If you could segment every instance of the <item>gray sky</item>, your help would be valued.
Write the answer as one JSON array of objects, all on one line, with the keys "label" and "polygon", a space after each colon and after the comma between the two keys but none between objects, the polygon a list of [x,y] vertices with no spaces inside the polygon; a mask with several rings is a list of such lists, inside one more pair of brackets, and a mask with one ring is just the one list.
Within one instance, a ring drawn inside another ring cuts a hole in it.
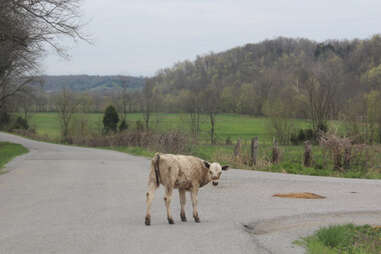
[{"label": "gray sky", "polygon": [[369,38],[372,34],[380,33],[381,17],[381,0],[321,0],[317,1],[303,0],[166,0],[84,0],[82,9],[84,20],[91,20],[85,30],[93,39],[95,45],[89,45],[83,42],[75,44],[69,41],[64,43],[71,57],[69,61],[61,59],[54,54],[49,54],[43,61],[42,71],[46,74],[56,75],[71,74],[88,74],[111,75],[117,74],[130,75],[152,75],[161,68],[172,66],[176,62],[188,59],[193,60],[196,56],[208,53],[212,51],[219,52],[230,48],[281,36],[292,37],[303,37],[315,40],[354,38]]}]

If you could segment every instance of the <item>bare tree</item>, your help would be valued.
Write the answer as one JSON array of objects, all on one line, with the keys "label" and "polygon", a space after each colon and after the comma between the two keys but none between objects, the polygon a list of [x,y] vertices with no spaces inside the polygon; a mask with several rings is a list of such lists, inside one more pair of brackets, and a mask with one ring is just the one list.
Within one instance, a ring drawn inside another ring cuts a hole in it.
[{"label": "bare tree", "polygon": [[118,111],[121,116],[120,119],[123,121],[125,121],[127,117],[127,114],[129,110],[130,102],[131,97],[129,92],[127,88],[127,81],[123,81],[122,88],[118,95],[116,106]]},{"label": "bare tree", "polygon": [[79,6],[80,0],[2,0],[0,3],[0,108],[4,106],[8,98],[13,96],[24,89],[27,84],[34,80],[33,76],[38,73],[38,61],[47,45],[54,48],[59,55],[64,56],[65,52],[59,42],[64,37],[69,37],[75,40],[80,39],[86,39],[80,31],[82,26],[79,19]]},{"label": "bare tree", "polygon": [[314,130],[319,130],[322,126],[326,126],[327,122],[332,115],[339,100],[338,95],[339,90],[342,83],[342,60],[338,57],[332,57],[332,58],[323,63],[319,62],[312,67],[312,71],[303,73],[301,80],[303,84],[302,88],[306,98],[306,102],[312,122]]},{"label": "bare tree", "polygon": [[209,116],[211,126],[210,131],[210,136],[211,144],[216,144],[216,135],[215,131],[216,121],[216,117],[219,112],[220,108],[220,91],[216,86],[212,85],[211,85],[204,91],[203,96],[203,100],[204,110]]},{"label": "bare tree", "polygon": [[58,112],[58,116],[60,123],[62,138],[64,142],[67,142],[69,137],[69,128],[73,115],[76,111],[79,104],[79,101],[75,98],[75,94],[65,87],[56,97],[55,100],[56,111]]},{"label": "bare tree", "polygon": [[147,79],[144,87],[142,92],[143,100],[143,116],[146,130],[148,130],[152,112],[154,108],[154,82],[156,82],[152,79]]}]

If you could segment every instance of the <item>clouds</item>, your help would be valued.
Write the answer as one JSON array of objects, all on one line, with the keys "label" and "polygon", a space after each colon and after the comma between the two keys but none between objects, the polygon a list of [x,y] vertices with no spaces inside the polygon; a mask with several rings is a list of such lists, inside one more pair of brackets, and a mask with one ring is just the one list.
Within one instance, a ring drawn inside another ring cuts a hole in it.
[{"label": "clouds", "polygon": [[160,68],[171,66],[174,62],[193,58],[198,54],[203,54],[212,51],[221,51],[229,48],[280,36],[299,37],[306,37],[317,40],[324,40],[330,38],[364,38],[379,32],[379,26],[381,19],[377,11],[381,9],[381,0],[341,0],[331,1],[271,0],[267,1],[247,0],[131,0],[86,0],[83,5],[84,18],[91,21],[87,28],[88,32],[93,36],[96,46],[91,46],[81,42],[77,45],[72,45],[69,52],[72,56],[70,63],[63,61],[52,54],[44,60],[44,71],[49,74],[114,74],[151,75]]}]

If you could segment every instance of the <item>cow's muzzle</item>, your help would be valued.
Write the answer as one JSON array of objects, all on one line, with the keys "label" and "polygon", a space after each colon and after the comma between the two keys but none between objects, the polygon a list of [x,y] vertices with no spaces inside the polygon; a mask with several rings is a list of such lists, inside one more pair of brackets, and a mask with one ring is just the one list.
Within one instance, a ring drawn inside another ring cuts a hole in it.
[{"label": "cow's muzzle", "polygon": [[211,183],[215,186],[219,185],[218,184],[218,181],[214,181]]}]

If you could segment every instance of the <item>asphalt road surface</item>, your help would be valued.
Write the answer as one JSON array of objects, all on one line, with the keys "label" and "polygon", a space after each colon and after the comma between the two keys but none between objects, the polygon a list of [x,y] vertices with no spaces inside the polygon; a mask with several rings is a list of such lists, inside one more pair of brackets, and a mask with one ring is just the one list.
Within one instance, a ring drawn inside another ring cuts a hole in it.
[{"label": "asphalt road surface", "polygon": [[[0,132],[0,141],[8,141],[21,144],[30,149],[30,153],[17,158],[7,165],[8,173],[0,175],[0,253],[131,253],[135,254],[144,253],[217,253],[266,253],[304,253],[304,248],[292,245],[293,241],[307,235],[322,226],[335,223],[381,224],[381,181],[304,176],[237,170],[232,169],[223,173],[218,188],[208,184],[199,191],[199,203],[200,225],[193,222],[191,204],[188,192],[186,209],[188,222],[181,222],[177,190],[172,203],[175,225],[169,225],[166,218],[162,186],[156,193],[152,208],[152,226],[144,226],[146,182],[150,163],[148,159],[112,151],[66,146],[37,142]],[[273,193],[311,192],[328,197],[321,200],[302,200],[274,198]]]}]

